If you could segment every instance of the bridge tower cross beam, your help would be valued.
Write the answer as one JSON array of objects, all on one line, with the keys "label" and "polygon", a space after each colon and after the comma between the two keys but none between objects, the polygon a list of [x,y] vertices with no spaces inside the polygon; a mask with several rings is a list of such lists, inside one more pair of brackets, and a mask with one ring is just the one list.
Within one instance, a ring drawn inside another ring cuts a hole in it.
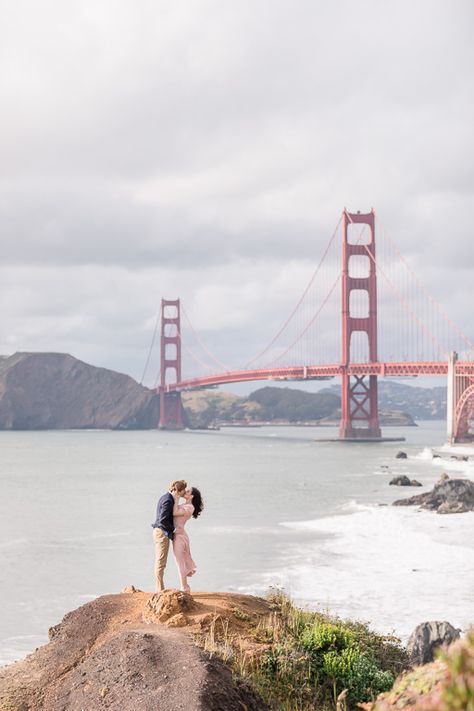
[{"label": "bridge tower cross beam", "polygon": [[[378,410],[378,387],[376,375],[359,375],[353,384],[349,369],[351,362],[351,341],[353,333],[362,332],[367,333],[368,345],[368,360],[373,363],[377,362],[377,282],[375,252],[375,214],[373,210],[368,214],[350,213],[344,210],[342,226],[342,356],[341,360],[342,376],[340,439],[381,439]],[[351,293],[356,290],[366,291],[368,295],[368,314],[362,318],[351,315]],[[369,229],[369,238],[362,243],[349,240],[349,226],[353,224],[367,225]],[[350,262],[352,256],[363,256],[367,263],[367,276],[359,277],[351,275]]]},{"label": "bridge tower cross beam", "polygon": [[160,383],[159,387],[160,407],[159,429],[183,430],[183,411],[180,391],[169,391],[169,385],[181,382],[181,336],[180,299],[171,300],[161,299],[160,364]]}]

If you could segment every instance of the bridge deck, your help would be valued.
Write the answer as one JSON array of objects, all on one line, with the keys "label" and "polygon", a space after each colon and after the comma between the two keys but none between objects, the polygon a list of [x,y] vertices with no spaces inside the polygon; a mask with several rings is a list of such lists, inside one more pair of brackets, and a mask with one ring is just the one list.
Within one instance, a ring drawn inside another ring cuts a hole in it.
[{"label": "bridge deck", "polygon": [[[350,375],[374,375],[387,377],[447,376],[448,364],[445,360],[433,362],[391,362],[353,363],[346,367],[340,364],[299,366],[250,370],[238,370],[219,373],[209,376],[184,380],[177,383],[170,384],[165,388],[169,392],[176,392],[206,388],[226,384],[263,380],[276,381],[298,381],[327,379],[339,376],[346,372]],[[474,376],[474,362],[461,362],[457,363],[456,368],[457,374]]]}]

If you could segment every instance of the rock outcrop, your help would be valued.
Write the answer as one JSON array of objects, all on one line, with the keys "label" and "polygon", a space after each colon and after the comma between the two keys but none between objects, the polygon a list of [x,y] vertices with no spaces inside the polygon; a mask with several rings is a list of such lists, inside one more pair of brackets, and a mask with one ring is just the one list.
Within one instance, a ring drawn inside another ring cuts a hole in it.
[{"label": "rock outcrop", "polygon": [[474,690],[474,632],[471,628],[466,637],[456,641],[442,654],[442,658],[428,664],[416,667],[412,670],[399,676],[391,690],[379,696],[375,702],[358,705],[365,711],[393,711],[397,709],[408,709],[412,711],[466,711],[473,708]]},{"label": "rock outcrop", "polygon": [[393,506],[409,506],[413,505],[420,506],[421,508],[435,511],[440,514],[462,513],[474,510],[474,482],[467,479],[448,479],[443,479],[436,483],[432,491],[395,501]]},{"label": "rock outcrop", "polygon": [[77,429],[101,428],[108,429],[155,429],[159,418],[159,397],[152,391],[140,385],[127,375],[89,365],[67,354],[49,353],[18,353],[0,360],[0,430]]},{"label": "rock outcrop", "polygon": [[0,669],[0,709],[11,711],[101,711],[105,709],[127,711],[159,709],[163,711],[243,711],[267,711],[267,706],[248,686],[234,678],[228,667],[196,646],[189,635],[174,626],[171,620],[175,615],[187,613],[190,633],[205,630],[218,619],[226,618],[231,629],[234,611],[246,606],[247,612],[256,618],[270,614],[270,607],[262,600],[240,595],[197,594],[192,597],[168,590],[163,596],[161,607],[157,595],[136,591],[128,593],[101,597],[66,615],[62,622],[50,630],[50,642],[24,660]]},{"label": "rock outcrop", "polygon": [[407,651],[410,657],[410,660],[413,665],[418,665],[430,663],[434,660],[434,653],[440,647],[449,645],[460,637],[460,631],[454,627],[448,622],[431,621],[419,624],[410,636],[407,646]]},{"label": "rock outcrop", "polygon": [[420,482],[414,479],[412,481],[407,475],[400,475],[394,477],[389,483],[390,485],[401,486],[410,486],[419,487],[423,485]]}]

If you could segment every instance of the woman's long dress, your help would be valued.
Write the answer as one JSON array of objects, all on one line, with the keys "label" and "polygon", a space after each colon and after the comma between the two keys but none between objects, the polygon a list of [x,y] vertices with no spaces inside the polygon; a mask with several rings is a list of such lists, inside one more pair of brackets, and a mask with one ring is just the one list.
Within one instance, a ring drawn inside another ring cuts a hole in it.
[{"label": "woman's long dress", "polygon": [[189,540],[188,536],[185,530],[185,523],[191,518],[194,508],[192,504],[188,503],[179,505],[179,509],[184,510],[185,514],[180,516],[174,517],[174,523],[175,529],[173,539],[173,549],[174,555],[178,569],[182,577],[188,577],[194,575],[197,568],[191,556]]}]

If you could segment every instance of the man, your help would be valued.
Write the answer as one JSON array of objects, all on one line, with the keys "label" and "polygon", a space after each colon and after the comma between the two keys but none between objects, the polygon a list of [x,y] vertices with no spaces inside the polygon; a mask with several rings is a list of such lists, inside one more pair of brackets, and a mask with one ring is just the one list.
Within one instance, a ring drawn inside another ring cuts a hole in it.
[{"label": "man", "polygon": [[151,524],[153,528],[153,535],[155,546],[155,569],[156,587],[159,592],[164,591],[164,572],[167,562],[170,540],[172,540],[174,531],[173,514],[173,508],[174,504],[173,493],[183,496],[187,486],[187,482],[183,480],[176,480],[170,483],[169,491],[159,498],[158,502],[155,522]]}]

